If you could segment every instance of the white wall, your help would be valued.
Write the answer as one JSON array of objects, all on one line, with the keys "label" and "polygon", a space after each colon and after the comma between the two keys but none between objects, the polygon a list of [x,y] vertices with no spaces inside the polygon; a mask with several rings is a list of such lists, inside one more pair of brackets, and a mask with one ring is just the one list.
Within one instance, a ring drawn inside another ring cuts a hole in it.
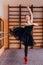
[{"label": "white wall", "polygon": [[3,6],[3,2],[1,0],[0,5],[0,17],[2,17],[3,19],[4,14],[3,10],[4,10]]},{"label": "white wall", "polygon": [[43,0],[0,0],[0,3],[3,3],[4,4],[3,8],[4,6],[4,18],[7,18],[8,16],[8,4],[11,5],[20,5],[18,4],[24,5],[28,5],[29,3],[29,5],[33,4],[35,6],[43,6]]},{"label": "white wall", "polygon": [[8,16],[8,4],[11,5],[20,5],[18,4],[24,5],[28,5],[29,3],[29,5],[33,4],[35,6],[43,6],[43,0],[38,1],[40,0],[3,0],[4,6],[4,17],[7,18]]},{"label": "white wall", "polygon": [[35,6],[42,6],[43,4],[43,0],[4,0],[4,2],[7,2],[5,3],[12,5],[10,4],[14,5],[12,4],[16,5],[23,4],[21,5],[33,4]]}]

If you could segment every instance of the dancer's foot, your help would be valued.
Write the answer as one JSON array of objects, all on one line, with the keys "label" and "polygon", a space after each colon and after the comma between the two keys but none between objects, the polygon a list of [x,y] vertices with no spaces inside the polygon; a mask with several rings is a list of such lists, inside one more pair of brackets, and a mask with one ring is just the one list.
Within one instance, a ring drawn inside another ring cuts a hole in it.
[{"label": "dancer's foot", "polygon": [[27,57],[24,57],[24,63],[27,64]]},{"label": "dancer's foot", "polygon": [[9,28],[9,32],[12,36],[13,35],[13,31],[10,29]]}]

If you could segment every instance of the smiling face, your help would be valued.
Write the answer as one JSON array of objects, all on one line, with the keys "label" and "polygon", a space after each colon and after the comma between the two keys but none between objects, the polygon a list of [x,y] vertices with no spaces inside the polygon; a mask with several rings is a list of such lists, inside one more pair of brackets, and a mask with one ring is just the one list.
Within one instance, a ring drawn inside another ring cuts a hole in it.
[{"label": "smiling face", "polygon": [[30,16],[28,15],[26,15],[25,18],[26,21],[30,21]]}]

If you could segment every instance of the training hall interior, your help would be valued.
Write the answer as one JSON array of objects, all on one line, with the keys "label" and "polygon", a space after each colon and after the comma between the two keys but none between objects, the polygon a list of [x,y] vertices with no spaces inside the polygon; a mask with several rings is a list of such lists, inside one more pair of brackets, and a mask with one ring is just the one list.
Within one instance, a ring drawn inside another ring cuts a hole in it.
[{"label": "training hall interior", "polygon": [[[28,56],[30,60],[29,61],[28,65],[32,65],[30,64],[35,65],[36,64],[37,65],[41,65],[39,64],[43,65],[43,60],[42,62],[43,58],[42,60],[43,56],[43,0],[38,1],[40,0],[0,0],[0,65],[7,65],[7,61],[8,63],[8,65],[13,65],[11,64],[16,65],[23,65],[23,61],[24,51],[23,52],[24,46],[21,41],[16,39],[15,37],[10,35],[9,30],[9,29],[13,29],[13,26],[15,28],[20,26],[21,27],[25,26],[24,23],[26,23],[25,20],[25,15],[29,13],[29,12],[26,7],[28,6],[26,5],[30,5],[31,10],[33,14],[33,21],[34,23],[38,23],[40,25],[38,26],[34,26],[32,31],[32,35],[35,42],[34,46],[31,48],[31,46],[28,47],[29,51],[28,52]],[[16,59],[17,57],[19,60]],[[14,59],[12,58],[16,58]],[[34,61],[33,59],[34,57]]]}]

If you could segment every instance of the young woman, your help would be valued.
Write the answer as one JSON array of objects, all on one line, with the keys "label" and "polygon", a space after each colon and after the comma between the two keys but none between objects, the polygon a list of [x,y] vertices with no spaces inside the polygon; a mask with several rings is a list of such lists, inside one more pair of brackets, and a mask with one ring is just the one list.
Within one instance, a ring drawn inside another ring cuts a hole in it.
[{"label": "young woman", "polygon": [[24,28],[20,27],[18,27],[12,30],[11,29],[9,30],[11,35],[15,36],[16,38],[22,41],[23,41],[23,43],[25,47],[24,54],[25,52],[24,61],[25,65],[27,63],[27,59],[28,47],[29,45],[32,46],[34,45],[34,41],[31,33],[32,30],[34,25],[39,25],[37,23],[33,23],[33,15],[31,10],[28,5],[27,9],[29,10],[31,16],[27,15],[26,14],[25,19],[27,23],[23,24],[26,26]]},{"label": "young woman", "polygon": [[25,19],[27,23],[25,23],[25,28],[24,26],[25,32],[23,33],[22,40],[23,42],[24,40],[25,49],[24,53],[25,52],[24,62],[27,63],[27,59],[28,47],[29,45],[33,47],[34,43],[34,42],[31,32],[33,28],[34,25],[38,26],[38,24],[37,23],[33,23],[33,15],[31,10],[28,5],[27,9],[29,10],[31,17],[28,15],[25,16]]}]

